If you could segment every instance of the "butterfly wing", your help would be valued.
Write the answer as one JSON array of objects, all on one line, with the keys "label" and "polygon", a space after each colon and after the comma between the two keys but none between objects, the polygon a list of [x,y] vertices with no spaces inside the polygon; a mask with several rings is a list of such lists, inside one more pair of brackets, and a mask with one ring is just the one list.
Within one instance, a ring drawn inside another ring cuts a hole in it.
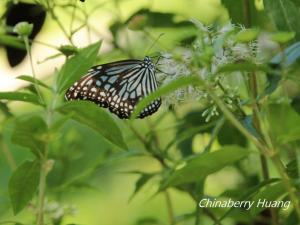
[{"label": "butterfly wing", "polygon": [[[139,100],[153,92],[157,89],[155,74],[155,69],[150,67],[145,66],[145,62],[140,60],[125,60],[106,64],[93,67],[89,70],[90,71],[71,87],[70,87],[65,96],[67,100],[75,100],[75,99],[92,101],[101,107],[108,108],[113,113],[122,118],[129,118]],[[157,111],[161,104],[161,99],[157,99],[143,109],[139,116],[140,119],[147,116]]]}]

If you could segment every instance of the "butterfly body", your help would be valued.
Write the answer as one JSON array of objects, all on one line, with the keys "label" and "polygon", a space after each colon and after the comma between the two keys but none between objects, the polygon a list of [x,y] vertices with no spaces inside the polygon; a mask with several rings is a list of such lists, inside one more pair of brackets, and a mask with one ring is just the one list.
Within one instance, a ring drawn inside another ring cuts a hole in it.
[{"label": "butterfly body", "polygon": [[[125,119],[129,118],[137,103],[143,98],[153,92],[157,89],[157,84],[155,76],[155,66],[149,57],[145,56],[144,60],[124,60],[96,66],[92,67],[85,76],[84,76],[67,90],[65,97],[68,100],[84,100],[91,101],[104,108],[108,108],[111,112],[115,114],[120,118]],[[161,99],[159,98],[152,102],[140,112],[139,118],[143,118],[152,114],[157,111],[161,104]]]}]

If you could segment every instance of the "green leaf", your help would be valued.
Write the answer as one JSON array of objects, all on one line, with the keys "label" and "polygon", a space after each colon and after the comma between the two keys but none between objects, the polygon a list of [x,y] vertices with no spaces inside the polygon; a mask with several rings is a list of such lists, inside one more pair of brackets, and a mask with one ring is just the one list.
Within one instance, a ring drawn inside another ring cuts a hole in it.
[{"label": "green leaf", "polygon": [[268,83],[264,90],[262,94],[259,95],[258,99],[260,99],[264,97],[273,93],[278,87],[280,83],[281,79],[281,72],[280,65],[278,64],[271,64],[271,65],[274,69],[274,71],[267,73],[266,76]]},{"label": "green leaf", "polygon": [[148,105],[153,101],[160,97],[161,96],[169,93],[176,90],[177,89],[190,85],[201,85],[202,83],[202,81],[198,78],[194,76],[185,76],[187,77],[182,77],[160,88],[156,91],[152,93],[140,101],[135,108],[135,109],[131,116],[132,119],[137,117],[140,112]]},{"label": "green leaf", "polygon": [[[99,137],[98,133],[86,126],[83,126],[77,122],[72,120],[56,131],[60,137],[51,142],[52,149],[50,158],[54,157],[55,161],[53,168],[50,172],[47,177],[48,188],[58,190],[66,190],[67,187],[84,187],[84,182],[88,184],[93,173],[101,166],[108,161],[107,157],[111,150],[112,146],[103,138]],[[128,153],[123,151],[119,153]],[[67,116],[62,116],[68,118]]]},{"label": "green leaf", "polygon": [[15,36],[4,34],[0,34],[0,45],[2,45],[12,47],[19,49],[25,50],[26,49],[24,43],[20,40],[22,39],[20,39]]},{"label": "green leaf", "polygon": [[[193,134],[192,136],[193,131],[199,133],[211,133],[216,125],[215,116],[209,123],[205,122],[205,118],[201,116],[203,114],[204,110],[196,110],[188,113],[182,118],[182,123],[178,124],[176,135],[174,139],[166,146],[165,151],[166,151],[174,144],[178,142],[177,147],[180,151],[183,157],[186,157],[193,154],[192,143],[194,136]],[[187,137],[190,136],[190,138]]]},{"label": "green leaf", "polygon": [[297,213],[295,209],[287,216],[287,217],[283,222],[284,225],[293,225],[297,224],[299,220],[298,219]]},{"label": "green leaf", "polygon": [[300,8],[300,1],[298,0],[291,0],[292,2]]},{"label": "green leaf", "polygon": [[272,40],[281,44],[287,43],[288,42],[295,38],[295,32],[278,32],[274,34],[271,37]]},{"label": "green leaf", "polygon": [[35,79],[31,76],[25,75],[20,75],[22,76],[18,76],[17,79],[18,79],[30,82],[30,83],[35,84],[35,82],[39,85],[48,89],[52,89],[50,87],[41,81],[37,79]]},{"label": "green leaf", "polygon": [[274,140],[278,143],[283,144],[300,139],[300,117],[298,113],[289,105],[285,104],[273,104],[268,107],[268,114],[270,125],[271,125],[270,130],[272,132]]},{"label": "green leaf", "polygon": [[286,189],[283,183],[284,182],[278,182],[278,183],[270,185],[268,185],[261,191],[257,194],[256,194],[252,200],[254,201],[254,206],[250,209],[250,213],[253,215],[256,215],[264,209],[266,208],[264,206],[263,208],[261,202],[258,206],[259,200],[260,202],[265,201],[275,201],[287,194],[286,191]]},{"label": "green leaf", "polygon": [[136,181],[135,185],[135,189],[130,198],[129,199],[130,202],[133,198],[142,188],[155,174],[156,173],[147,174],[149,173],[141,173],[141,175],[137,181]]},{"label": "green leaf", "polygon": [[176,22],[176,14],[170,13],[154,12],[147,9],[141,9],[134,13],[125,23],[126,24],[130,25],[134,25],[134,28],[143,29],[141,28],[148,27],[176,27],[176,28],[180,27],[191,26],[191,24],[190,23],[185,21],[181,22]]},{"label": "green leaf", "polygon": [[144,217],[146,218],[142,218],[136,221],[137,222],[133,225],[159,225],[163,224],[156,218],[152,217]]},{"label": "green leaf", "polygon": [[33,161],[27,161],[21,164],[13,173],[10,179],[9,184],[9,193],[13,209],[15,215],[21,211],[29,202],[34,196],[34,195],[37,190],[38,184],[39,182],[40,164],[37,160]]},{"label": "green leaf", "polygon": [[77,80],[86,73],[88,69],[93,66],[94,61],[95,62],[101,43],[102,42],[97,42],[97,43],[90,45],[87,47],[79,51],[76,55],[69,59],[67,61],[63,66],[60,71],[58,75],[57,85],[58,89],[58,93],[60,93],[69,87]]},{"label": "green leaf", "polygon": [[[246,24],[245,17],[244,4],[246,3],[242,0],[221,0],[222,4],[227,8],[230,18],[234,24]],[[252,19],[251,24],[259,24],[259,13],[256,8],[255,5],[255,1],[251,1],[253,0],[249,1],[250,7],[251,21]]]},{"label": "green leaf", "polygon": [[136,16],[132,17],[128,23],[128,28],[135,31],[138,30],[143,30],[143,28],[144,28],[146,24],[147,18],[145,15],[134,15]]},{"label": "green leaf", "polygon": [[264,0],[264,6],[266,11],[271,19],[278,29],[278,30],[285,31],[295,32],[296,34],[296,39],[300,41],[300,11],[299,9],[292,1],[288,0]]},{"label": "green leaf", "polygon": [[275,65],[278,64],[283,64],[283,67],[287,67],[291,65],[295,62],[300,58],[300,42],[296,42],[285,49],[283,54],[281,53],[279,53],[271,59],[271,64]]},{"label": "green leaf", "polygon": [[237,42],[248,42],[252,41],[256,39],[259,33],[259,30],[257,29],[244,29],[246,30],[242,30],[238,33],[237,33],[235,37]]},{"label": "green leaf", "polygon": [[287,164],[286,167],[286,171],[288,175],[292,178],[296,179],[299,178],[299,172],[298,163],[298,159],[296,159],[298,158],[294,159]]},{"label": "green leaf", "polygon": [[[258,184],[253,187],[251,187],[247,189],[243,192],[240,191],[240,189],[236,190],[237,196],[234,194],[232,197],[232,192],[228,196],[228,192],[230,192],[231,191],[227,191],[222,194],[222,196],[225,196],[230,198],[234,198],[241,201],[250,200],[255,194],[259,192],[259,190],[267,185],[274,183],[279,181],[279,179],[268,179],[270,180],[265,180]],[[231,214],[239,208],[236,208],[232,207],[223,214],[219,219],[219,221],[221,221],[226,218],[227,218],[229,214]]]},{"label": "green leaf", "polygon": [[40,152],[44,151],[45,147],[45,135],[47,131],[47,126],[44,120],[41,118],[37,116],[32,116],[25,118],[17,119],[16,122],[12,135],[12,142],[23,147],[27,147],[28,148],[38,157],[40,156]]},{"label": "green leaf", "polygon": [[217,151],[210,153],[204,153],[196,156],[184,162],[182,167],[177,169],[177,168],[174,169],[166,180],[161,184],[161,189],[164,189],[170,186],[174,186],[182,184],[190,183],[204,179],[207,176],[229,165],[246,157],[250,153],[245,149],[234,145],[232,146],[226,146],[222,148]]},{"label": "green leaf", "polygon": [[70,114],[70,117],[78,122],[88,126],[96,131],[106,139],[117,146],[122,149],[128,149],[124,141],[121,131],[112,118],[107,112],[99,107],[95,104],[90,102],[82,101],[73,101],[65,104],[57,109],[60,112],[64,114]]},{"label": "green leaf", "polygon": [[38,96],[34,94],[30,93],[14,92],[0,92],[0,100],[11,100],[18,101],[29,102],[38,105],[43,105],[40,101]]},{"label": "green leaf", "polygon": [[66,56],[68,56],[68,57],[77,53],[78,53],[78,48],[74,47],[76,46],[68,45],[63,45],[61,46],[60,46],[58,50],[63,54]]},{"label": "green leaf", "polygon": [[[182,130],[178,133],[176,138],[172,139],[167,145],[164,150],[164,151],[168,151],[172,146],[176,144],[179,146],[180,146],[180,142],[181,143],[187,140],[191,147],[191,143],[192,141],[194,136],[199,133],[204,132],[210,127],[211,127],[211,124],[204,124],[198,126],[187,128],[189,129]],[[187,151],[188,149],[181,149],[186,151],[183,152],[182,152],[183,154],[188,153],[192,154],[192,149],[190,149]],[[179,131],[180,127],[178,130]]]},{"label": "green leaf", "polygon": [[10,117],[13,116],[13,115],[8,107],[6,103],[0,102],[0,110],[6,117]]},{"label": "green leaf", "polygon": [[300,42],[296,42],[285,49],[283,53],[279,53],[275,56],[274,56],[269,64],[272,70],[267,73],[268,84],[262,94],[260,94],[259,99],[260,99],[274,92],[277,88],[280,82],[281,78],[281,69],[290,66],[298,60],[299,60],[300,56]]},{"label": "green leaf", "polygon": [[238,145],[244,147],[246,147],[247,143],[247,139],[229,122],[227,120],[221,128],[218,134],[218,140],[221,145]]}]

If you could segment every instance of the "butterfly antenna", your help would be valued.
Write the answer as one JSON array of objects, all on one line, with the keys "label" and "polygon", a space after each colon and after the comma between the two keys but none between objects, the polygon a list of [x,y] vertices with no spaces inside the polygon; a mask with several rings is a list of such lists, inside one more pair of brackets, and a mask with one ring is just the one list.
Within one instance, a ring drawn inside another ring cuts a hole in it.
[{"label": "butterfly antenna", "polygon": [[158,41],[164,34],[165,33],[162,33],[160,34],[159,35],[154,41],[151,46],[147,49],[146,54],[146,56],[155,45]]}]

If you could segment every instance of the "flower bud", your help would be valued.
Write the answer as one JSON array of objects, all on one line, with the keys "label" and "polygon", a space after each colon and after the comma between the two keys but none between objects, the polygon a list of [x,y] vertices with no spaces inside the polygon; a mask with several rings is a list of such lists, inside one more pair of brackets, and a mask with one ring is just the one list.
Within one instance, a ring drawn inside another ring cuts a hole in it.
[{"label": "flower bud", "polygon": [[19,35],[20,36],[24,36],[22,37],[26,36],[28,37],[32,32],[33,28],[33,24],[27,23],[29,22],[23,21],[25,22],[20,22],[15,25],[13,29],[13,31]]}]

